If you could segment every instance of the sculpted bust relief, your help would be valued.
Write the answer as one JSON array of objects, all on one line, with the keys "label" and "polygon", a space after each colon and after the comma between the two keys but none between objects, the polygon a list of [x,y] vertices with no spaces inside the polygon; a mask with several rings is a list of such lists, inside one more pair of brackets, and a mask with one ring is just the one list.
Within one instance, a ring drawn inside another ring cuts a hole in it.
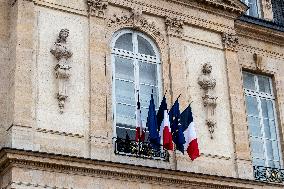
[{"label": "sculpted bust relief", "polygon": [[55,69],[55,73],[56,77],[58,80],[58,91],[57,95],[58,103],[60,109],[60,113],[63,113],[65,102],[68,96],[67,93],[67,83],[69,79],[70,75],[70,70],[71,68],[69,60],[72,56],[73,54],[69,48],[67,44],[67,39],[69,35],[69,30],[67,29],[62,29],[59,34],[57,41],[54,44],[50,51],[55,57],[58,61],[54,69]]},{"label": "sculpted bust relief", "polygon": [[205,107],[207,108],[207,116],[206,123],[208,127],[211,138],[212,140],[213,138],[214,129],[216,125],[216,121],[214,116],[215,114],[215,109],[217,105],[217,101],[216,103],[218,97],[215,96],[214,91],[213,91],[216,85],[216,79],[214,79],[211,75],[212,69],[212,65],[209,63],[205,63],[202,67],[202,74],[198,79],[198,83],[204,91],[204,96],[202,97],[204,106]]}]

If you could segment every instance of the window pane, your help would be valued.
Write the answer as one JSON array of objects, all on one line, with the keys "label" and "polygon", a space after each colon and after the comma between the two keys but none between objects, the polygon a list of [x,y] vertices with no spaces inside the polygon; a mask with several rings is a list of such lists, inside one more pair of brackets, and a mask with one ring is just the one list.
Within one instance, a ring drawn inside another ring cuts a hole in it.
[{"label": "window pane", "polygon": [[258,17],[258,9],[257,0],[248,0],[249,11],[249,15],[254,17]]},{"label": "window pane", "polygon": [[252,161],[253,161],[253,165],[260,166],[264,166],[265,165],[265,161],[262,159],[257,159],[253,158]]},{"label": "window pane", "polygon": [[271,120],[269,120],[270,133],[272,141],[273,140],[277,140],[277,136],[276,129],[275,121]]},{"label": "window pane", "polygon": [[157,65],[155,64],[147,63],[143,62],[139,62],[139,67],[140,83],[150,84],[153,85],[157,85]]},{"label": "window pane", "polygon": [[255,157],[259,158],[264,159],[263,141],[260,139],[255,139],[251,138],[251,142],[252,156]]},{"label": "window pane", "polygon": [[136,131],[132,129],[131,130],[128,128],[123,128],[117,127],[116,129],[117,137],[120,138],[125,139],[126,137],[126,132],[130,138],[130,140],[134,140],[135,138],[135,133]]},{"label": "window pane", "polygon": [[270,139],[275,140],[277,139],[275,124],[276,123],[272,120],[264,119],[263,121],[264,127],[265,137]]},{"label": "window pane", "polygon": [[281,169],[279,168],[282,168],[280,166],[280,162],[278,161],[276,162],[274,162],[275,168]]},{"label": "window pane", "polygon": [[142,124],[145,124],[146,127],[146,125],[148,114],[148,109],[149,111],[148,107],[146,108],[141,108],[141,112]]},{"label": "window pane", "polygon": [[115,92],[116,102],[124,103],[134,105],[136,104],[135,98],[134,83],[128,82],[117,80],[116,79],[115,86]]},{"label": "window pane", "polygon": [[244,88],[246,89],[255,90],[255,87],[254,76],[251,74],[244,72],[243,76],[245,77],[243,77],[244,81]]},{"label": "window pane", "polygon": [[123,49],[124,50],[133,51],[132,35],[131,33],[128,33],[124,34],[118,38],[115,44],[115,48]]},{"label": "window pane", "polygon": [[272,141],[273,154],[273,158],[274,160],[279,161],[280,159],[279,149],[278,142],[276,141]]},{"label": "window pane", "polygon": [[155,54],[152,46],[147,40],[142,37],[138,35],[137,37],[138,43],[138,53],[144,54],[146,55],[155,56]]},{"label": "window pane", "polygon": [[259,116],[259,114],[257,104],[257,99],[254,97],[250,96],[246,96],[246,103],[247,111],[248,115]]},{"label": "window pane", "polygon": [[268,140],[266,140],[266,150],[267,156],[269,160],[273,160],[274,159],[273,156],[272,141]]},{"label": "window pane", "polygon": [[269,124],[269,120],[267,119],[263,119],[264,129],[266,139],[267,138],[271,138],[270,128]]},{"label": "window pane", "polygon": [[[116,113],[118,118],[120,116],[121,117],[133,119],[135,120],[135,111],[136,107],[134,106],[129,106],[121,104],[116,104]],[[120,122],[118,123],[123,123],[127,124],[127,122]],[[134,124],[135,126],[135,121]]]},{"label": "window pane", "polygon": [[274,106],[272,101],[270,100],[267,101],[268,115],[269,119],[274,119]]},{"label": "window pane", "polygon": [[262,99],[261,100],[262,114],[262,115],[264,118],[268,118],[268,111],[267,104],[266,100]]},{"label": "window pane", "polygon": [[270,86],[269,78],[261,76],[258,76],[259,91],[262,92],[271,94],[269,93],[271,93]]},{"label": "window pane", "polygon": [[268,167],[274,168],[275,166],[274,162],[272,161],[268,161]]},{"label": "window pane", "polygon": [[255,117],[248,117],[248,121],[249,127],[250,135],[260,137],[262,136],[261,131],[260,123],[260,119]]},{"label": "window pane", "polygon": [[134,81],[134,71],[133,60],[126,59],[118,57],[115,57],[115,77],[117,78],[129,80]]},{"label": "window pane", "polygon": [[157,108],[158,100],[158,91],[156,87],[153,87],[140,84],[140,98],[141,106],[149,108],[147,107],[149,107],[152,91],[153,89],[153,95],[155,106],[155,108]]}]

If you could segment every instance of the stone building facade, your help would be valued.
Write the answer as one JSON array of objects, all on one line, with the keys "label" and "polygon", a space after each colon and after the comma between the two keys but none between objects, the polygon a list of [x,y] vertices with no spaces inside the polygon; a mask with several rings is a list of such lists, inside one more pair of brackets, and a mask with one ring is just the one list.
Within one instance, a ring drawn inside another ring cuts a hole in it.
[{"label": "stone building facade", "polygon": [[[284,178],[283,163],[284,149],[284,32],[282,1],[258,0],[258,18],[245,15],[249,7],[239,0],[74,0],[0,0],[0,149],[0,189],[45,188],[87,189],[124,188],[275,188],[283,188]],[[156,67],[158,82],[155,86],[158,102],[165,93],[170,106],[179,95],[180,108],[183,109],[191,102],[198,138],[201,156],[193,162],[180,152],[169,152],[169,159],[157,158],[142,158],[127,154],[115,153],[117,145],[116,104],[116,71],[116,56],[136,61],[138,65],[148,61]],[[138,53],[119,49],[116,42],[122,34],[132,34],[134,40],[146,40],[152,45],[155,56],[140,54],[138,41]],[[263,167],[270,167],[268,163],[273,162],[273,167],[259,170],[254,166],[259,159],[254,154],[259,154],[253,142],[261,139],[273,142],[273,160],[269,159],[269,147],[264,146],[265,157]],[[249,98],[257,99],[255,107],[263,113],[263,99],[272,103],[272,117],[259,116],[250,116],[250,111],[254,111],[254,107],[249,105]],[[257,124],[265,136],[255,138],[252,133],[251,119],[255,117],[261,121]],[[275,140],[266,136],[265,125],[266,119],[275,129]],[[255,91],[249,88],[250,82],[256,87]],[[264,82],[264,91],[262,91],[260,81]]]}]

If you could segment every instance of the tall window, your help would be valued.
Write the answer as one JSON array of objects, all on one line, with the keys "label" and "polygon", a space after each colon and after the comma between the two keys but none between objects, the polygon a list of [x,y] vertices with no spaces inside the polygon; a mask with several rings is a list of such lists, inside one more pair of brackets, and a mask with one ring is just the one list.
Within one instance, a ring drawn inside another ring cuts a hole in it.
[{"label": "tall window", "polygon": [[272,88],[272,82],[270,77],[245,72],[243,73],[244,79],[244,89],[246,100],[247,116],[249,129],[250,141],[251,152],[253,163],[253,165],[260,166],[270,167],[275,168],[281,168],[281,159],[280,146],[277,123],[277,119],[275,109],[275,99]]},{"label": "tall window", "polygon": [[260,5],[259,0],[241,0],[242,2],[246,4],[249,8],[247,12],[247,15],[255,17],[260,17],[261,13],[260,15]]},{"label": "tall window", "polygon": [[125,138],[127,132],[131,139],[135,139],[135,133],[136,121],[135,114],[137,98],[137,94],[139,91],[141,105],[142,121],[145,125],[148,112],[148,108],[150,100],[150,96],[153,90],[156,106],[159,99],[161,81],[160,72],[160,61],[158,51],[153,42],[145,35],[139,32],[131,30],[124,30],[115,34],[112,47],[113,75],[113,92],[114,122],[116,130],[115,135],[120,138]]}]

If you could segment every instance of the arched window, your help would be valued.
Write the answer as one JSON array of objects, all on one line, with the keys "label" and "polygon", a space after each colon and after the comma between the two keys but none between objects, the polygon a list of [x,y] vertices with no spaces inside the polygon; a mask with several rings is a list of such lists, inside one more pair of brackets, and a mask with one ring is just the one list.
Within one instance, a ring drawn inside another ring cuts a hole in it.
[{"label": "arched window", "polygon": [[137,94],[139,91],[142,117],[142,122],[145,126],[147,120],[148,108],[150,100],[150,96],[153,90],[156,107],[159,101],[161,80],[160,71],[160,60],[158,51],[151,39],[139,32],[131,30],[124,30],[116,33],[114,36],[112,46],[113,79],[113,107],[115,131],[114,135],[118,138],[125,138],[127,132],[131,139],[135,139],[135,132],[136,122],[135,113],[137,101]]}]

